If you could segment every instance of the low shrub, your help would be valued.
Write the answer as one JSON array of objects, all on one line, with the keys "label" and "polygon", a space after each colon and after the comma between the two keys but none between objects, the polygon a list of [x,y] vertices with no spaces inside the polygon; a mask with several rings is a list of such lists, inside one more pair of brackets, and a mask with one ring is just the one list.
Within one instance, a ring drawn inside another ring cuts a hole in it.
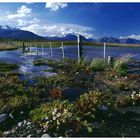
[{"label": "low shrub", "polygon": [[89,64],[88,60],[85,58],[81,58],[78,62],[77,60],[77,64],[76,62],[77,66],[82,67],[87,67]]},{"label": "low shrub", "polygon": [[132,57],[132,55],[128,54],[129,55],[125,55],[115,60],[113,68],[116,72],[119,72],[117,73],[121,76],[126,76],[128,68],[127,69],[127,64],[130,60]]},{"label": "low shrub", "polygon": [[117,98],[115,102],[115,105],[118,107],[123,107],[132,106],[132,101],[133,103],[131,96],[129,95],[122,95],[118,97]]},{"label": "low shrub", "polygon": [[95,59],[94,58],[91,62],[90,67],[95,71],[102,71],[106,69],[107,67],[108,69],[108,65],[106,60],[99,58]]},{"label": "low shrub", "polygon": [[127,81],[123,81],[119,80],[121,81],[118,80],[117,84],[116,82],[116,87],[120,88],[119,89],[119,90],[124,91],[128,91],[129,89],[129,83],[125,82]]},{"label": "low shrub", "polygon": [[27,97],[26,95],[20,96],[17,95],[17,96],[6,99],[1,99],[0,102],[0,112],[2,113],[6,112],[8,113],[13,112],[17,112],[18,115],[19,112],[18,111],[22,110],[23,111],[27,111],[27,108],[28,110],[31,106],[32,102],[31,98]]},{"label": "low shrub", "polygon": [[30,112],[30,116],[33,122],[40,126],[44,127],[45,128],[50,132],[57,133],[57,136],[82,136],[86,135],[86,136],[90,135],[94,135],[94,129],[97,129],[95,125],[94,124],[97,120],[100,125],[102,124],[102,116],[109,113],[109,111],[112,105],[112,101],[109,95],[105,95],[100,93],[97,91],[95,92],[91,92],[81,96],[76,102],[72,103],[66,100],[62,101],[63,100],[56,100],[52,102],[42,105],[38,108]]},{"label": "low shrub", "polygon": [[50,90],[50,92],[53,98],[57,98],[61,97],[62,91],[63,90],[59,87],[54,87],[54,88]]}]

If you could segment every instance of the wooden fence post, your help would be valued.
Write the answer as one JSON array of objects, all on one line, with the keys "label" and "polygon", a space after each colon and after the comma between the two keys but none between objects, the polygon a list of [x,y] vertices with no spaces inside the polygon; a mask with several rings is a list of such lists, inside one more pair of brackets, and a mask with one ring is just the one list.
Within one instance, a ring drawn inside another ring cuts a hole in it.
[{"label": "wooden fence post", "polygon": [[112,56],[108,56],[108,64],[109,66],[113,66],[114,61],[114,57]]},{"label": "wooden fence post", "polygon": [[78,35],[77,38],[78,51],[78,62],[80,60],[83,54],[83,50],[82,41],[82,36],[80,35]]},{"label": "wooden fence post", "polygon": [[106,43],[104,41],[104,60],[106,57]]},{"label": "wooden fence post", "polygon": [[51,57],[53,57],[52,43],[50,42],[49,41],[51,53]]},{"label": "wooden fence post", "polygon": [[38,50],[37,45],[35,42],[36,53],[38,54]]},{"label": "wooden fence post", "polygon": [[63,60],[65,58],[64,51],[64,47],[63,42],[61,42],[62,52]]},{"label": "wooden fence post", "polygon": [[25,43],[23,41],[22,51],[25,51]]},{"label": "wooden fence post", "polygon": [[46,53],[44,53],[44,47],[42,42],[42,55]]}]

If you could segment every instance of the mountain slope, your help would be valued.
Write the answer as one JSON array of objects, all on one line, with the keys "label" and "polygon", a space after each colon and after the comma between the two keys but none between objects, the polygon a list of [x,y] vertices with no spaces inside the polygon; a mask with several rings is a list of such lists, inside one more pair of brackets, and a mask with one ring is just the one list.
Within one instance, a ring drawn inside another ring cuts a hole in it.
[{"label": "mountain slope", "polygon": [[4,27],[0,26],[0,38],[13,39],[26,40],[30,39],[28,40],[45,40],[45,38],[37,35],[31,32],[22,30],[16,28],[12,28],[7,25]]},{"label": "mountain slope", "polygon": [[[77,41],[77,36],[76,35],[68,34],[63,37],[56,37],[58,36],[50,37],[46,36],[45,38],[51,41]],[[91,42],[94,40],[92,39],[88,39],[84,37],[83,36],[83,41],[86,42]]]},{"label": "mountain slope", "polygon": [[120,39],[120,43],[125,44],[140,44],[140,40],[138,40],[130,38],[123,38],[125,39]]},{"label": "mountain slope", "polygon": [[118,38],[110,37],[104,37],[96,39],[96,42],[102,43],[106,42],[107,43],[120,43],[120,40]]},{"label": "mountain slope", "polygon": [[107,43],[111,43],[124,44],[140,44],[140,40],[132,39],[134,38],[123,38],[119,39],[121,38],[109,37],[101,37],[103,38],[99,38],[95,40],[95,42],[100,43],[106,42]]},{"label": "mountain slope", "polygon": [[[51,37],[47,37],[49,36],[44,37],[37,35],[29,31],[22,30],[18,29],[15,27],[14,28],[7,25],[3,26],[0,25],[0,39],[10,39],[27,40],[40,40],[57,41],[77,41],[77,36],[72,34],[68,34],[63,37],[56,37],[58,36]],[[82,39],[83,37],[83,42],[89,42],[104,43],[102,42],[111,43],[128,44],[140,44],[140,40],[138,40],[131,38],[122,38],[108,37],[104,37],[95,39],[91,38],[88,39],[83,36]]]}]

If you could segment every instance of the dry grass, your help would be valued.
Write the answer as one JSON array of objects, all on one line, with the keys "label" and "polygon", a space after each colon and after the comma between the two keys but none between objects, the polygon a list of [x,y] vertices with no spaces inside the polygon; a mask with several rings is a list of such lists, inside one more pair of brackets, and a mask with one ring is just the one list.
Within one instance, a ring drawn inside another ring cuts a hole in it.
[{"label": "dry grass", "polygon": [[4,43],[0,43],[0,51],[7,50],[12,50],[18,48],[16,46]]}]

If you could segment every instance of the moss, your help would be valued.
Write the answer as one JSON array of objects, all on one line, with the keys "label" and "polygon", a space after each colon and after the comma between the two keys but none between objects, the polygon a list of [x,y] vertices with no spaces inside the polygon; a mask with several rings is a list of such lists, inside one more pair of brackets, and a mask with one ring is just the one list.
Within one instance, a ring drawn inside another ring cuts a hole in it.
[{"label": "moss", "polygon": [[47,72],[54,72],[53,68],[48,68],[43,71]]},{"label": "moss", "polygon": [[8,72],[19,68],[20,67],[16,64],[8,63],[2,62],[0,62],[0,72]]},{"label": "moss", "polygon": [[34,60],[33,62],[35,66],[46,65],[47,65],[47,61],[44,59],[36,59],[38,60]]}]

